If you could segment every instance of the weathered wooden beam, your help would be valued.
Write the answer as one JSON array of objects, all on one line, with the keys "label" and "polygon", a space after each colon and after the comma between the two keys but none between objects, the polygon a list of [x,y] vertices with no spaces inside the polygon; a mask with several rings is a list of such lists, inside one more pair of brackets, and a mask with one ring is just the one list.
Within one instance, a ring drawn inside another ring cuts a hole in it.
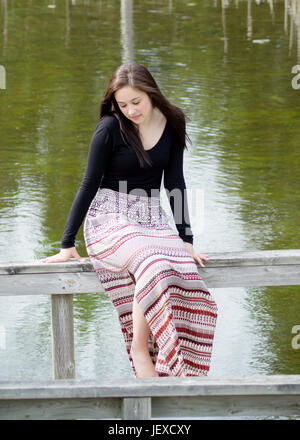
[{"label": "weathered wooden beam", "polygon": [[0,275],[0,296],[29,295],[37,295],[44,294],[48,295],[57,294],[96,293],[104,292],[103,288],[98,279],[95,272],[84,273],[76,272],[67,273],[61,272],[51,272],[47,273],[39,273],[15,275]]},{"label": "weathered wooden beam", "polygon": [[208,396],[213,395],[217,396],[234,395],[283,395],[287,394],[300,395],[300,375],[293,375],[237,376],[232,377],[228,376],[187,377],[183,378],[177,377],[143,378],[116,378],[101,380],[54,380],[34,382],[10,381],[0,381],[0,400],[6,399],[11,400],[25,399],[64,398],[93,398],[133,397],[192,396]]},{"label": "weathered wooden beam", "polygon": [[[204,268],[198,267],[199,272],[209,288],[220,287],[238,287],[294,285],[300,285],[300,250],[286,250],[241,252],[232,252],[213,254],[208,253],[209,259]],[[82,262],[70,261],[63,263],[43,263],[39,260],[24,262],[14,262],[0,263],[0,295],[58,294],[93,293],[103,292],[103,288],[98,279],[88,258]]]},{"label": "weathered wooden beam", "polygon": [[74,345],[74,333],[73,310],[73,295],[51,295],[52,323],[52,365],[53,379],[70,379],[75,378],[75,368]]},{"label": "weathered wooden beam", "polygon": [[134,401],[129,399],[139,398],[136,408],[144,405],[146,409],[142,411],[145,417],[150,417],[150,398],[152,409],[152,418],[216,417],[253,416],[300,416],[300,375],[279,375],[273,376],[226,377],[195,377],[179,378],[175,377],[138,379],[132,378],[98,381],[84,381],[72,380],[50,381],[38,383],[8,382],[0,382],[0,419],[26,419],[114,418],[134,416]]},{"label": "weathered wooden beam", "polygon": [[64,399],[55,398],[51,399],[36,399],[0,400],[0,420],[67,420],[90,419],[100,419],[121,418],[121,413],[122,399],[118,398],[89,398],[85,399],[81,398],[69,399]]},{"label": "weathered wooden beam", "polygon": [[200,268],[199,273],[209,288],[245,287],[266,286],[277,286],[300,285],[300,265],[287,265],[273,266],[248,266],[234,267]]},{"label": "weathered wooden beam", "polygon": [[[251,251],[226,252],[218,253],[210,253],[202,252],[209,256],[209,261],[205,264],[207,268],[214,267],[260,266],[285,265],[300,265],[300,249],[288,249],[284,250],[273,250]],[[92,272],[93,268],[89,258],[82,258],[82,262],[72,259],[64,263],[42,263],[41,260],[16,261],[0,262],[0,275],[10,275],[59,272]]]},{"label": "weathered wooden beam", "polygon": [[144,397],[137,398],[135,397],[129,397],[127,398],[123,398],[121,415],[123,420],[146,420],[151,419],[151,397],[142,398]]}]

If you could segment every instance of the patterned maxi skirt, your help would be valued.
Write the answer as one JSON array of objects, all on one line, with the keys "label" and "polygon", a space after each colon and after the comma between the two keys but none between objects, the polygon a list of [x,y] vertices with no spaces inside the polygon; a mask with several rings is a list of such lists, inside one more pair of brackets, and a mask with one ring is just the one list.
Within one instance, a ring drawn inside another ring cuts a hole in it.
[{"label": "patterned maxi skirt", "polygon": [[109,296],[117,313],[132,370],[136,374],[130,352],[133,335],[132,306],[134,296],[145,317],[150,329],[148,344],[149,353],[159,376],[194,376],[207,375],[209,370],[217,315],[217,306],[199,274],[196,263],[188,251],[177,231],[169,224],[167,215],[161,205],[159,197],[150,197],[120,192],[100,187],[90,206],[84,222],[84,236],[87,252],[94,269],[105,291]]}]

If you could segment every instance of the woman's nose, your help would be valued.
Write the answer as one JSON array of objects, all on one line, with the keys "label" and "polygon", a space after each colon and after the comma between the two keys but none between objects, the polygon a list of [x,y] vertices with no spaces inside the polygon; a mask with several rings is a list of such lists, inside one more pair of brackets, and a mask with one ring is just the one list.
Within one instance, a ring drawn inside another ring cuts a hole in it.
[{"label": "woman's nose", "polygon": [[129,107],[128,110],[128,114],[130,115],[134,115],[135,113],[135,109],[133,107]]}]

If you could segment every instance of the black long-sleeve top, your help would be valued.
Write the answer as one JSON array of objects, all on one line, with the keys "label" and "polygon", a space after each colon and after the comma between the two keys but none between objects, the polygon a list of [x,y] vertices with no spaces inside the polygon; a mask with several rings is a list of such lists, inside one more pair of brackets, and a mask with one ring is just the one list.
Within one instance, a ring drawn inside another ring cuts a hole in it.
[{"label": "black long-sleeve top", "polygon": [[[141,168],[136,154],[122,139],[119,122],[113,115],[107,115],[102,118],[97,125],[91,140],[86,168],[83,179],[71,207],[61,241],[61,248],[69,248],[75,246],[75,238],[93,199],[99,187],[120,191],[119,182],[126,181],[127,193],[137,188],[145,190],[150,197],[152,188],[155,193],[160,190],[163,171],[164,173],[164,184],[179,235],[186,242],[193,243],[193,236],[190,225],[185,182],[183,171],[183,148],[179,146],[176,140],[176,134],[167,122],[161,137],[154,147],[147,151],[153,163],[152,167],[146,168]],[[182,197],[173,197],[171,191],[175,194],[179,190]]]}]

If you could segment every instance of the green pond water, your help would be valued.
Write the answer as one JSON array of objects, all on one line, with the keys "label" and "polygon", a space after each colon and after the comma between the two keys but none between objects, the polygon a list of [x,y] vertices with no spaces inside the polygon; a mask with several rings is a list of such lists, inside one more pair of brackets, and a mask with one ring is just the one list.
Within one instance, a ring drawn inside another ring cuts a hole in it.
[{"label": "green pond water", "polygon": [[[99,105],[112,71],[121,63],[134,60],[148,67],[166,96],[185,111],[189,118],[188,129],[192,144],[186,152],[184,166],[187,186],[197,191],[199,216],[191,206],[195,249],[202,253],[253,250],[300,249],[300,158],[299,89],[293,87],[293,66],[300,64],[300,50],[297,44],[299,29],[287,1],[266,2],[228,1],[228,6],[223,10],[221,1],[144,0],[126,1],[52,1],[2,0],[0,8],[0,62],[6,73],[5,89],[0,90],[0,261],[13,261],[38,259],[57,252],[68,212],[84,172],[89,144],[98,117]],[[300,286],[212,289],[219,311],[210,375],[296,374],[300,372],[300,351],[292,348],[292,327],[300,324]],[[50,297],[45,295],[0,297],[0,380],[52,379]],[[116,314],[106,294],[74,295],[76,376],[85,379],[132,376]],[[79,254],[86,256],[81,228],[77,240]]]}]

